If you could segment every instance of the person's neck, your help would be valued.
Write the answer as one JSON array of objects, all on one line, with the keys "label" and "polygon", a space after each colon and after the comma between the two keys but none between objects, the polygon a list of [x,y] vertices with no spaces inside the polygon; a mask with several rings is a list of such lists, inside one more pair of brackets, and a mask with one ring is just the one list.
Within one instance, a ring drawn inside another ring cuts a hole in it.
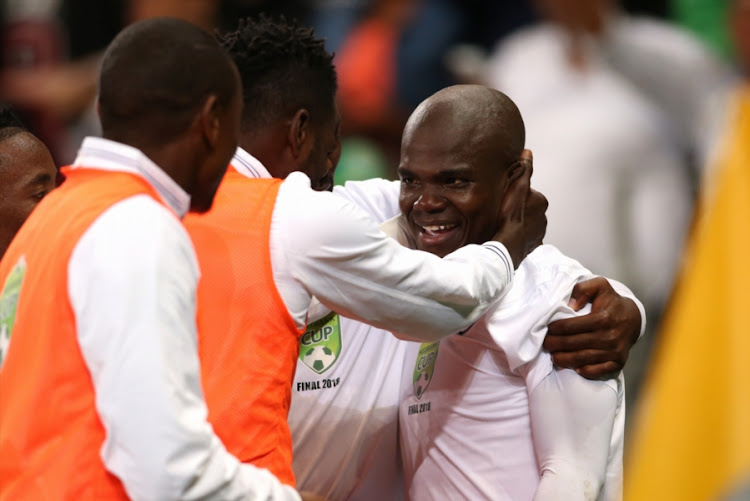
[{"label": "person's neck", "polygon": [[185,192],[190,193],[192,192],[195,171],[198,170],[193,166],[202,161],[202,155],[194,148],[181,141],[176,141],[164,145],[154,146],[142,146],[132,145],[137,148],[180,186]]},{"label": "person's neck", "polygon": [[265,130],[258,133],[250,134],[244,134],[241,138],[239,146],[262,163],[273,178],[285,178],[291,171],[286,165],[283,159],[283,154],[286,142],[286,137],[270,127]]},{"label": "person's neck", "polygon": [[179,136],[171,141],[163,143],[155,143],[134,136],[118,134],[112,131],[103,131],[102,138],[114,141],[136,148],[154,163],[182,188],[185,192],[191,194],[194,180],[195,173],[205,158],[206,152],[201,140],[187,134]]}]

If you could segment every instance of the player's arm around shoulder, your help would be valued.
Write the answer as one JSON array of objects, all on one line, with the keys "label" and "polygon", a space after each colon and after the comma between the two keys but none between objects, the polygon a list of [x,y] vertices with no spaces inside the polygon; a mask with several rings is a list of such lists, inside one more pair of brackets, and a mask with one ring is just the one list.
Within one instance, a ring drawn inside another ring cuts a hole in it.
[{"label": "player's arm around shoulder", "polygon": [[353,203],[365,211],[375,221],[380,223],[400,214],[399,201],[400,182],[376,178],[363,181],[348,181],[342,186],[334,186],[333,193],[338,196]]}]

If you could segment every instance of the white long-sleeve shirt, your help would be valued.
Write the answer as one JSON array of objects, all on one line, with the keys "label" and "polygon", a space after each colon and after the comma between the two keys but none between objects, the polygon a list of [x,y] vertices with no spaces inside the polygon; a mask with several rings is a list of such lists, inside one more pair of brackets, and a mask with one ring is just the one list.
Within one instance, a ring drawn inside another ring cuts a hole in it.
[{"label": "white long-sleeve shirt", "polygon": [[[295,376],[289,420],[294,446],[294,467],[298,487],[336,499],[349,499],[353,501],[401,500],[403,493],[397,445],[399,392],[403,359],[408,343],[397,339],[386,332],[341,316],[335,316],[323,326],[309,326],[310,338],[303,337],[300,358]],[[349,182],[344,186],[334,188],[334,193],[362,207],[375,221],[382,222],[401,213],[398,204],[399,182],[375,179],[361,182]],[[313,346],[333,346],[333,355],[327,359],[324,366],[316,369],[306,354]],[[645,315],[643,306],[623,284],[610,280],[611,285],[621,295],[633,299],[642,315],[641,336],[645,328]],[[549,377],[534,395],[544,401],[556,396],[544,390],[555,385],[556,378]],[[555,451],[569,443],[575,436],[565,436],[561,441],[552,443]],[[567,384],[588,385],[575,374],[576,380],[564,379]],[[549,485],[554,477],[548,472],[544,485]],[[564,400],[569,406],[578,407],[578,402]],[[327,340],[319,333],[330,328]],[[567,412],[567,407],[557,404],[555,409]],[[316,342],[313,331],[319,334]],[[554,420],[552,430],[559,422]],[[607,483],[616,485],[616,480]]]},{"label": "white long-sleeve shirt", "polygon": [[[311,190],[309,178],[302,173],[296,172],[289,175],[280,187],[272,215],[270,234],[270,248],[273,278],[282,299],[298,327],[305,327],[312,296],[327,307],[343,315],[387,330],[396,330],[405,337],[420,340],[438,339],[471,325],[505,292],[513,276],[513,263],[505,247],[497,242],[466,246],[441,259],[428,253],[406,249],[385,235],[364,211],[340,196]],[[269,176],[261,163],[239,149],[232,164],[242,174],[251,178]]]},{"label": "white long-sleeve shirt", "polygon": [[179,219],[189,208],[189,196],[167,175],[138,150],[115,142],[87,137],[73,166],[134,173],[148,180],[172,211],[144,195],[130,197],[105,210],[82,236],[73,251],[68,266],[69,294],[76,321],[78,342],[96,392],[96,408],[107,434],[100,454],[107,469],[119,477],[132,500],[190,500],[194,499],[280,501],[299,500],[298,494],[289,486],[283,486],[270,472],[239,463],[223,446],[206,420],[207,412],[200,385],[195,318],[195,295],[199,271],[192,244]]},{"label": "white long-sleeve shirt", "polygon": [[550,355],[541,349],[548,323],[577,314],[566,305],[576,282],[592,277],[589,271],[551,246],[538,247],[520,266],[513,289],[465,334],[451,336],[438,343],[420,345],[412,342],[407,349],[401,386],[400,433],[407,499],[462,499],[502,501],[537,501],[618,500],[621,490],[624,409],[622,377],[606,381],[588,381],[569,370],[554,369]]}]

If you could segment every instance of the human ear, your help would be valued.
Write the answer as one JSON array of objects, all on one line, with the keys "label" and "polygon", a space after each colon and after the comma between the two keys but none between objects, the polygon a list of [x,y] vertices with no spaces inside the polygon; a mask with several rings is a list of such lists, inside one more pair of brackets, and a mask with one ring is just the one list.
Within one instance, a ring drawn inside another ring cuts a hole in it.
[{"label": "human ear", "polygon": [[288,132],[288,143],[291,149],[293,156],[297,157],[301,154],[303,146],[310,134],[310,115],[307,109],[301,108],[296,111],[291,120],[291,123]]},{"label": "human ear", "polygon": [[205,140],[211,148],[214,148],[218,141],[221,131],[218,106],[218,99],[216,95],[212,94],[206,98],[199,115],[199,120],[200,130]]}]

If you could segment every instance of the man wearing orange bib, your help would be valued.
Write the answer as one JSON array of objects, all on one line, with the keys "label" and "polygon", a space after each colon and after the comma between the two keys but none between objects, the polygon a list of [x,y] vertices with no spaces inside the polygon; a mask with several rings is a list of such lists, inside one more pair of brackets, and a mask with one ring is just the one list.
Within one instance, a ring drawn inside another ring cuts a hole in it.
[{"label": "man wearing orange bib", "polygon": [[205,211],[211,206],[215,190],[237,145],[241,96],[236,68],[212,38],[192,25],[169,18],[139,22],[124,30],[109,47],[101,66],[99,108],[104,138],[86,138],[63,186],[46,197],[19,231],[0,264],[0,339],[8,348],[0,370],[0,500],[164,500],[177,499],[266,500],[300,500],[296,492],[280,484],[269,472],[239,462],[226,451],[208,423],[200,383],[195,320],[195,293],[199,272],[191,242],[179,219],[190,209]]}]

